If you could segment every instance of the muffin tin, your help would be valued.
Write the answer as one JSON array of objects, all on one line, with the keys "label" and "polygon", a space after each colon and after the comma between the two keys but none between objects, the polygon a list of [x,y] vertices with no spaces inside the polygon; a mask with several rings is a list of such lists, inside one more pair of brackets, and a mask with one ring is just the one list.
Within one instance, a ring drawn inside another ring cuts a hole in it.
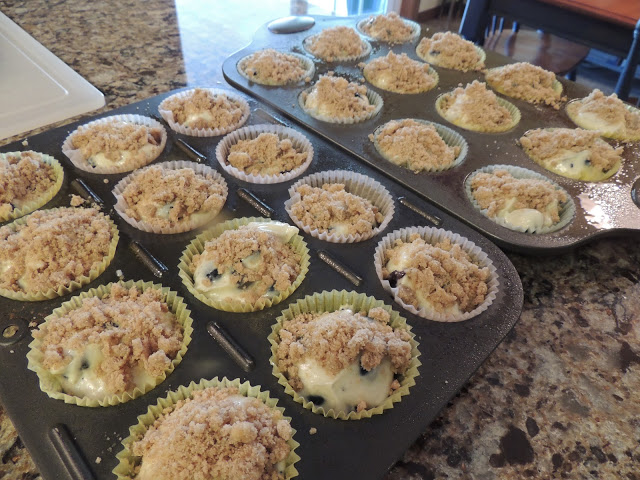
[{"label": "muffin tin", "polygon": [[[313,133],[306,131],[315,151],[314,160],[305,174],[328,170],[344,169],[364,174],[383,184],[393,197],[396,209],[393,219],[381,234],[358,244],[331,244],[302,233],[311,253],[311,269],[299,288],[285,302],[256,313],[227,313],[210,308],[191,296],[178,276],[178,260],[197,231],[171,235],[157,235],[136,230],[117,215],[111,190],[125,174],[109,175],[88,173],[74,167],[62,154],[61,145],[68,133],[91,118],[30,137],[26,146],[16,142],[2,147],[2,151],[31,149],[52,155],[62,161],[66,173],[62,189],[46,208],[69,204],[69,195],[77,190],[104,200],[104,208],[119,226],[120,240],[114,259],[103,275],[74,294],[117,280],[120,272],[126,280],[151,280],[175,291],[184,298],[193,318],[193,339],[180,365],[166,380],[150,392],[125,404],[102,408],[85,408],[51,399],[39,389],[37,375],[26,368],[30,330],[71,296],[39,302],[19,302],[0,297],[0,390],[0,399],[44,478],[111,479],[123,438],[148,406],[179,386],[218,376],[248,380],[278,398],[297,433],[300,479],[381,478],[436,416],[513,327],[522,312],[523,292],[517,272],[504,254],[486,238]],[[406,319],[415,332],[421,354],[419,374],[407,397],[383,414],[357,421],[334,420],[305,410],[288,395],[272,373],[270,345],[267,338],[277,317],[292,303],[314,293],[332,289],[363,292],[385,302]],[[384,235],[399,228],[436,225],[468,238],[486,252],[496,267],[500,287],[496,298],[487,311],[465,322],[445,324],[419,318],[396,304],[377,279],[373,260],[375,248]],[[229,186],[228,201],[215,222],[273,212],[272,219],[291,223],[284,207],[292,181],[265,186],[246,183],[224,173],[215,160],[215,151],[221,137],[199,138],[182,136],[169,129],[166,149],[154,163],[188,159],[182,148],[222,173]],[[169,93],[98,116],[121,114],[157,115],[157,106]],[[266,107],[251,99],[249,124],[283,123]],[[318,429],[315,435],[309,434],[312,427]],[[230,340],[219,327],[230,333]]]},{"label": "muffin tin", "polygon": [[[639,143],[628,144],[623,155],[623,165],[618,173],[606,181],[595,183],[580,182],[555,175],[533,162],[515,142],[528,130],[543,127],[576,127],[562,108],[558,110],[545,106],[537,106],[509,97],[504,98],[520,109],[522,115],[521,122],[508,132],[496,134],[470,132],[448,123],[437,114],[435,104],[438,96],[476,79],[484,81],[484,74],[477,72],[463,73],[434,66],[440,77],[439,86],[425,93],[402,95],[379,89],[367,83],[364,85],[382,95],[385,104],[379,114],[367,121],[347,126],[329,124],[312,118],[298,106],[298,96],[307,86],[272,88],[254,84],[238,73],[236,66],[241,58],[266,47],[305,54],[302,43],[305,38],[327,28],[339,25],[355,27],[362,17],[343,18],[315,16],[315,26],[303,32],[282,34],[271,33],[265,25],[257,31],[251,44],[228,58],[223,65],[224,77],[234,86],[278,109],[282,113],[334,143],[444,210],[462,220],[505,248],[526,253],[557,253],[602,236],[626,233],[637,233],[640,228],[640,180]],[[510,230],[493,222],[473,207],[466,197],[464,186],[466,176],[482,167],[495,164],[508,164],[536,171],[559,184],[568,191],[576,205],[576,216],[566,227],[550,234],[529,234]],[[443,124],[460,133],[469,143],[469,154],[462,164],[447,171],[417,174],[384,160],[367,136],[390,119],[415,118]],[[364,78],[356,62],[340,62],[328,63],[316,61],[316,74],[312,81],[331,70],[354,81]],[[392,46],[372,40],[372,55],[359,61],[366,62],[375,57],[386,55],[390,49],[395,53],[405,53],[411,58],[420,60],[415,51],[419,38],[410,43]],[[587,88],[561,78],[568,99],[584,97],[590,92]],[[492,52],[487,52],[486,64],[488,68],[504,65],[512,60]],[[423,32],[423,36],[429,36],[433,32]]]}]

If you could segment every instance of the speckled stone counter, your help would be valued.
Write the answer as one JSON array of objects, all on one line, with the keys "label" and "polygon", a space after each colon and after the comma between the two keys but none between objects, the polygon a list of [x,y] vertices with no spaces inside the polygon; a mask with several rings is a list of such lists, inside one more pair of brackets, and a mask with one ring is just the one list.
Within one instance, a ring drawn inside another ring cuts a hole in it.
[{"label": "speckled stone counter", "polygon": [[[450,404],[387,475],[386,480],[413,479],[471,479],[482,480],[528,478],[615,479],[640,480],[640,252],[637,239],[621,238],[598,241],[558,257],[531,257],[509,254],[521,276],[525,294],[524,314],[513,331]],[[232,8],[233,2],[181,1],[156,0],[147,2],[128,0],[116,2],[9,0],[0,4],[2,11],[105,94],[107,110],[185,85],[214,85],[223,82],[220,64],[229,54],[248,43],[254,30],[267,20],[292,13],[327,13],[298,1],[244,1],[242,8]],[[0,405],[0,479],[34,479],[41,478]]]}]

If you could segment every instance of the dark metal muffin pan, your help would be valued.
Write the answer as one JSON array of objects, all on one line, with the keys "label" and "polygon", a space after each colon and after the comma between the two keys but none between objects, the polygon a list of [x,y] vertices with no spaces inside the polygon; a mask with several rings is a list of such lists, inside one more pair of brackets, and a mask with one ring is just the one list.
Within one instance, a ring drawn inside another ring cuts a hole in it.
[{"label": "dark metal muffin pan", "polygon": [[[520,316],[523,299],[522,285],[513,266],[501,251],[481,235],[314,134],[305,132],[313,145],[316,155],[306,174],[329,169],[346,169],[368,175],[382,183],[397,201],[394,218],[382,234],[361,243],[341,245],[322,242],[303,233],[312,257],[308,276],[290,298],[271,308],[256,313],[236,314],[214,310],[192,297],[179,279],[177,265],[183,250],[197,232],[163,236],[136,231],[114,213],[111,189],[126,174],[98,175],[76,169],[61,153],[60,146],[68,133],[91,118],[28,138],[28,147],[16,142],[1,148],[2,152],[31,149],[52,155],[62,162],[66,176],[61,190],[45,208],[69,205],[69,195],[74,192],[70,183],[80,179],[104,201],[104,210],[112,215],[122,235],[113,262],[99,278],[73,294],[118,280],[116,271],[121,270],[125,279],[155,281],[183,295],[193,317],[194,337],[182,362],[162,384],[138,399],[113,407],[89,408],[70,405],[50,398],[39,389],[36,373],[26,369],[28,346],[31,340],[29,322],[41,323],[46,316],[73,295],[42,302],[19,302],[0,297],[0,398],[45,479],[112,479],[121,440],[128,435],[128,428],[137,422],[136,418],[170,390],[207,377],[241,378],[270,391],[292,418],[302,460],[296,464],[302,479],[372,479],[382,477],[502,340]],[[271,373],[269,335],[275,320],[289,304],[307,295],[331,289],[360,291],[385,301],[406,318],[415,332],[421,354],[420,374],[407,397],[383,414],[359,421],[340,421],[314,414],[293,401]],[[497,268],[500,286],[498,296],[488,310],[467,322],[443,324],[419,318],[403,310],[380,285],[373,266],[374,249],[384,234],[403,227],[434,224],[471,239],[486,252]],[[204,138],[185,137],[168,129],[167,147],[155,163],[188,158],[177,146],[182,139],[206,157],[205,162],[219,170],[229,184],[229,200],[215,222],[260,214],[243,199],[253,194],[265,203],[258,207],[267,213],[272,209],[274,219],[291,223],[282,205],[288,197],[287,189],[295,181],[263,186],[242,182],[222,172],[213,156],[220,137]],[[208,333],[214,323],[223,327],[250,356],[230,355]],[[167,268],[160,280],[151,272],[162,273],[156,264],[149,269],[127,246],[131,240],[137,241]],[[166,94],[104,114],[125,113],[153,115]],[[254,100],[250,100],[252,111],[248,124],[275,123],[276,119]],[[328,257],[351,270],[351,275],[343,276],[320,259]],[[14,324],[18,329],[16,335],[5,339],[3,332]],[[318,430],[314,436],[308,432],[313,426]]]},{"label": "dark metal muffin pan", "polygon": [[[316,71],[312,84],[320,75],[332,71],[353,81],[364,77],[357,64],[388,53],[389,45],[368,38],[373,47],[372,55],[357,62],[327,63],[313,57],[302,48],[303,39],[332,26],[346,25],[354,28],[363,17],[330,17],[316,16],[313,28],[303,32],[287,34],[274,34],[264,26],[257,31],[251,44],[228,58],[223,65],[224,77],[234,86],[271,105],[284,114],[355,155],[358,159],[376,168],[442,209],[464,221],[504,248],[529,253],[556,253],[605,235],[635,233],[640,229],[640,211],[637,204],[638,187],[633,185],[640,176],[640,144],[626,145],[621,170],[608,180],[596,183],[579,182],[559,176],[544,169],[529,158],[515,142],[528,130],[545,127],[576,127],[564,111],[545,106],[534,106],[523,101],[502,96],[521,110],[522,118],[518,125],[508,132],[497,134],[475,133],[452,125],[436,113],[435,101],[438,96],[476,79],[484,82],[484,74],[476,72],[463,73],[434,66],[440,77],[439,86],[426,93],[405,95],[389,92],[364,83],[383,97],[384,105],[380,113],[368,121],[351,125],[332,124],[317,120],[305,113],[298,104],[298,94],[308,86],[269,87],[249,82],[237,72],[236,65],[241,58],[264,48],[300,53],[315,59]],[[557,182],[572,196],[576,205],[576,217],[568,226],[556,232],[541,235],[522,233],[500,226],[483,215],[472,206],[464,190],[464,179],[478,168],[493,164],[509,164],[534,170]],[[462,164],[444,172],[416,174],[384,160],[367,136],[390,119],[419,118],[439,123],[452,128],[461,134],[469,143],[469,154]],[[565,94],[569,99],[585,97],[591,91],[585,87],[561,78]],[[413,59],[420,60],[414,51],[420,39],[410,43],[391,47],[394,53],[405,53]],[[487,51],[487,68],[503,65],[513,60]],[[422,32],[422,37],[430,36],[433,32]]]}]

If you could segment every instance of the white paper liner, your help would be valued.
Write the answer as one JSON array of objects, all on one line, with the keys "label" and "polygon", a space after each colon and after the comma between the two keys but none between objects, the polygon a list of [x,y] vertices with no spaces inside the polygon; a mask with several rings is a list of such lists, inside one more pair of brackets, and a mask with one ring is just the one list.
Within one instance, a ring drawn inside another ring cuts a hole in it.
[{"label": "white paper liner", "polygon": [[[573,219],[575,215],[575,205],[572,198],[567,191],[558,184],[541,174],[525,168],[508,165],[489,165],[481,168],[468,175],[465,181],[465,190],[468,198],[474,207],[486,217],[498,224],[508,229],[524,233],[539,234],[544,234],[557,231],[568,225]],[[500,169],[507,170],[514,178],[521,179],[529,179],[542,180],[551,184],[556,188],[564,192],[568,200],[564,205],[560,205],[559,212],[560,220],[556,224],[538,229],[531,229],[514,226],[504,221],[504,219],[497,217],[489,217],[487,209],[482,209],[475,199],[471,190],[471,182],[475,175],[479,173],[491,173]]]},{"label": "white paper liner", "polygon": [[[480,46],[474,45],[479,55],[480,59],[476,64],[475,68],[464,71],[462,72],[471,72],[480,70],[484,67],[484,63],[486,59],[486,53]],[[447,70],[456,71],[461,71],[463,70],[454,69],[442,66],[437,62],[432,61],[434,60],[428,60],[418,52],[419,43],[415,51],[417,56],[422,60],[427,63],[434,65]]]},{"label": "white paper liner", "polygon": [[133,227],[146,232],[161,234],[172,234],[185,232],[195,229],[208,223],[216,217],[224,206],[227,198],[228,188],[225,180],[216,170],[206,165],[188,161],[170,161],[153,165],[168,170],[177,170],[185,168],[191,168],[197,174],[202,176],[209,175],[213,177],[214,181],[223,186],[224,190],[223,196],[224,200],[220,209],[216,211],[205,212],[208,214],[199,215],[195,220],[184,221],[173,227],[169,228],[162,228],[148,223],[143,220],[138,221],[126,214],[128,205],[123,195],[126,188],[132,181],[149,167],[137,171],[123,178],[114,188],[112,192],[116,200],[114,208],[123,219]]},{"label": "white paper liner", "polygon": [[[575,111],[584,98],[579,99],[573,99],[566,104],[565,108],[567,115],[573,122],[575,124],[581,128],[589,130],[594,130],[584,124],[580,119],[579,114],[580,113]],[[640,134],[636,135],[623,135],[616,132],[606,131],[599,130],[601,136],[625,142],[640,141]],[[624,103],[625,108],[636,115],[640,115],[640,109],[626,103]]]},{"label": "white paper liner", "polygon": [[322,32],[308,37],[303,40],[303,46],[305,50],[316,58],[322,61],[330,63],[350,62],[365,58],[370,54],[372,50],[372,46],[368,41],[363,38],[360,38],[362,47],[362,53],[358,55],[345,57],[337,58],[331,61],[326,60],[318,56],[308,49],[308,42],[313,38],[321,34]]},{"label": "white paper liner", "polygon": [[[264,184],[272,184],[285,182],[294,179],[303,173],[310,165],[313,159],[314,150],[308,138],[298,131],[288,127],[284,127],[280,125],[266,124],[253,125],[242,128],[225,136],[218,144],[216,148],[216,157],[219,164],[225,171],[234,177],[249,183]],[[260,175],[248,174],[241,170],[227,163],[227,158],[230,152],[231,147],[241,140],[252,140],[258,137],[262,133],[272,133],[277,135],[280,140],[287,139],[291,140],[294,148],[298,151],[303,153],[307,153],[307,160],[300,166],[284,174]]]},{"label": "white paper liner", "polygon": [[[490,80],[487,75],[493,71],[498,71],[509,65],[504,65],[504,66],[488,69],[484,71],[485,76],[485,80],[488,86],[489,86],[498,92],[506,96],[513,98],[519,99],[526,102],[528,101],[521,97],[516,97],[510,94],[504,90],[501,86]],[[563,90],[563,85],[555,78],[552,85],[552,89],[558,94],[557,102],[560,102]],[[538,102],[538,104],[544,104],[544,102]],[[530,103],[535,103],[533,102],[527,102]]]},{"label": "white paper liner", "polygon": [[238,103],[243,112],[240,119],[237,123],[227,127],[198,129],[185,126],[176,122],[172,111],[166,109],[167,102],[175,98],[185,99],[191,96],[196,89],[191,89],[177,93],[168,97],[160,103],[158,110],[163,119],[169,124],[170,128],[178,133],[190,136],[201,137],[208,137],[224,135],[242,126],[248,118],[250,113],[250,108],[248,102],[241,96],[232,91],[228,90],[211,88],[200,88],[200,90],[206,90],[212,95],[224,94],[229,99]]},{"label": "white paper liner", "polygon": [[511,114],[512,118],[512,122],[507,126],[496,129],[477,128],[475,125],[471,125],[467,123],[463,123],[459,121],[452,121],[446,117],[445,113],[441,108],[444,98],[452,94],[452,91],[445,93],[438,96],[435,104],[436,110],[440,116],[449,122],[461,128],[471,131],[483,133],[504,133],[514,128],[519,122],[521,118],[521,113],[519,109],[510,102],[498,96],[496,98],[499,105],[506,108]]},{"label": "white paper liner", "polygon": [[[428,88],[417,91],[409,92],[403,92],[398,90],[394,90],[384,87],[380,85],[366,73],[365,69],[363,67],[363,75],[368,82],[379,89],[403,95],[413,95],[430,91],[437,87],[439,83],[439,75],[437,71],[430,65],[429,65],[428,75],[435,79],[435,83]],[[380,58],[386,58],[384,57],[377,57]]]},{"label": "white paper liner", "polygon": [[273,82],[265,82],[252,76],[249,76],[245,71],[245,64],[252,55],[259,52],[256,51],[238,61],[236,66],[238,73],[251,82],[258,84],[270,86],[284,86],[297,84],[305,80],[305,78],[313,78],[315,71],[315,67],[313,61],[307,57],[303,55],[291,52],[279,51],[278,52],[294,57],[300,60],[305,70],[297,80],[292,80],[283,83]]},{"label": "white paper liner", "polygon": [[[496,297],[499,286],[496,269],[492,261],[485,252],[468,239],[458,234],[439,228],[422,226],[424,227],[410,227],[397,230],[386,235],[377,245],[374,255],[374,264],[377,275],[384,289],[392,294],[396,302],[411,313],[430,320],[447,323],[468,320],[487,310]],[[457,244],[472,257],[475,263],[481,267],[488,267],[490,272],[487,283],[488,289],[484,302],[470,312],[464,312],[459,314],[438,312],[434,309],[425,307],[417,308],[410,304],[405,303],[399,296],[399,287],[392,288],[388,280],[383,279],[382,271],[385,251],[392,248],[395,241],[399,239],[406,243],[411,243],[410,236],[416,233],[427,242],[433,244],[448,238],[453,243]]]},{"label": "white paper liner", "polygon": [[[460,146],[460,152],[451,165],[447,166],[424,169],[415,173],[430,172],[435,172],[447,170],[457,167],[465,161],[468,151],[468,144],[464,137],[450,128],[440,124],[421,119],[413,118],[414,121],[427,125],[433,125],[438,134],[449,147]],[[389,122],[377,127],[373,134],[374,138],[373,142],[376,149],[383,158],[391,163],[410,170],[408,166],[398,164],[389,157],[380,147],[378,143],[378,137],[380,133]],[[399,122],[405,119],[391,120]]]},{"label": "white paper liner", "polygon": [[[308,234],[321,240],[336,243],[354,243],[364,241],[378,234],[384,230],[392,219],[395,210],[393,198],[383,185],[369,177],[358,173],[341,170],[319,172],[310,175],[293,184],[288,190],[290,197],[285,203],[285,209],[292,220],[297,226]],[[302,185],[320,188],[326,183],[343,183],[347,192],[369,200],[385,217],[378,227],[365,234],[355,234],[345,235],[322,232],[303,223],[291,210],[293,204],[301,200],[301,196],[296,190]]]},{"label": "white paper liner", "polygon": [[[150,163],[154,160],[163,152],[167,138],[167,133],[165,128],[157,121],[151,118],[140,115],[126,114],[122,115],[115,115],[99,119],[80,126],[68,135],[62,145],[62,151],[78,169],[92,173],[103,174],[113,174],[122,173],[134,170]],[[136,161],[129,161],[124,164],[118,166],[110,167],[99,166],[93,167],[87,163],[81,151],[73,148],[72,139],[77,132],[90,126],[97,125],[113,121],[114,120],[140,125],[144,125],[150,128],[160,128],[162,135],[161,142],[157,149],[157,153],[153,158],[145,159],[140,159]]]},{"label": "white paper liner", "polygon": [[413,31],[411,36],[407,40],[399,42],[388,42],[374,37],[363,30],[362,27],[367,21],[368,23],[369,18],[365,18],[357,23],[356,27],[359,32],[364,35],[371,39],[392,45],[398,45],[413,42],[419,37],[421,32],[421,28],[420,24],[405,18],[401,18],[406,25],[410,25]]},{"label": "white paper liner", "polygon": [[360,123],[369,120],[379,113],[384,103],[382,97],[376,92],[371,89],[367,88],[367,97],[370,104],[375,106],[374,110],[352,118],[346,117],[336,117],[312,112],[306,108],[305,103],[306,95],[308,95],[314,87],[314,86],[302,91],[298,97],[298,102],[303,111],[312,117],[325,122],[341,124],[347,124]]}]

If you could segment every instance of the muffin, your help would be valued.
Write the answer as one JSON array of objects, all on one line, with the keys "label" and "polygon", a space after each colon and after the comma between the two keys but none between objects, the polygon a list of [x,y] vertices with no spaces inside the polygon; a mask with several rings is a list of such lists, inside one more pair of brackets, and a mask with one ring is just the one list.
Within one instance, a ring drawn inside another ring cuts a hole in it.
[{"label": "muffin", "polygon": [[330,28],[324,30],[318,34],[306,38],[303,43],[305,49],[310,53],[316,57],[327,62],[346,61],[350,61],[364,57],[369,54],[371,50],[371,46],[366,40],[362,39],[354,29],[346,26],[339,26]]},{"label": "muffin", "polygon": [[90,282],[103,272],[113,258],[118,240],[118,232],[113,222],[95,208],[58,208],[44,211],[37,211],[0,228],[0,295],[19,300],[40,300],[49,299],[66,294]]},{"label": "muffin", "polygon": [[33,332],[34,340],[30,345],[29,368],[38,374],[41,387],[50,397],[85,406],[106,406],[125,402],[150,390],[165,379],[181,361],[191,337],[191,319],[180,297],[157,284],[130,281],[125,284],[118,283],[100,287],[74,298],[55,311]]},{"label": "muffin", "polygon": [[596,89],[587,97],[569,102],[566,107],[567,114],[578,126],[590,130],[598,130],[602,136],[624,141],[640,141],[640,110],[627,105],[619,99],[615,93],[607,97],[600,90]]},{"label": "muffin", "polygon": [[127,172],[148,164],[157,158],[163,152],[166,141],[167,135],[165,130],[160,123],[150,118],[138,115],[117,115],[93,121],[79,127],[68,136],[62,145],[62,151],[78,169],[94,173],[111,174]]},{"label": "muffin", "polygon": [[64,175],[63,169],[55,158],[48,155],[32,151],[12,152],[0,154],[0,222],[21,217],[41,207],[54,197],[61,187]]},{"label": "muffin", "polygon": [[474,80],[471,84],[467,84],[466,88],[459,87],[449,93],[441,95],[436,102],[436,109],[441,116],[455,125],[469,130],[490,133],[497,133],[509,130],[515,126],[520,120],[520,112],[515,106],[497,96],[491,91],[486,88],[486,84]]},{"label": "muffin", "polygon": [[473,202],[487,217],[508,228],[515,230],[532,233],[546,233],[560,228],[572,218],[573,214],[568,214],[569,196],[563,189],[541,176],[527,170],[515,167],[496,166],[488,167],[473,174],[468,181],[470,195]]},{"label": "muffin", "polygon": [[290,418],[283,415],[284,409],[276,406],[277,400],[270,398],[269,394],[238,380],[216,379],[209,381],[203,380],[197,385],[192,382],[188,387],[181,387],[150,407],[146,414],[139,417],[138,423],[130,428],[130,436],[123,441],[124,448],[117,456],[121,463],[113,470],[118,479],[156,480],[229,479],[266,480],[289,479],[298,476],[294,464],[299,458],[294,451],[298,444],[293,438],[295,431],[290,424]]},{"label": "muffin", "polygon": [[446,68],[465,72],[482,70],[484,67],[484,61],[486,56],[483,50],[469,41],[465,40],[457,34],[452,32],[439,32],[434,34],[431,38],[423,38],[416,48],[416,52],[419,57],[430,64]]},{"label": "muffin", "polygon": [[357,28],[366,35],[376,40],[392,44],[400,44],[410,42],[420,34],[420,26],[414,22],[402,18],[395,12],[390,12],[385,15],[372,15],[368,18],[361,21],[357,24]]},{"label": "muffin", "polygon": [[284,312],[277,322],[270,337],[274,373],[285,387],[285,391],[313,412],[340,419],[359,419],[378,414],[389,408],[403,396],[415,382],[419,363],[417,345],[406,321],[382,302],[355,292],[321,292],[301,300]]},{"label": "muffin", "polygon": [[244,58],[238,62],[237,68],[239,73],[252,82],[264,85],[276,86],[280,86],[297,83],[301,81],[309,82],[313,76],[315,69],[312,62],[304,56],[291,53],[280,52],[273,49],[265,49],[256,52]]},{"label": "muffin", "polygon": [[198,299],[215,308],[230,311],[256,311],[270,306],[284,299],[298,287],[308,270],[308,251],[296,228],[283,223],[250,218],[226,222],[197,237],[184,253],[179,266],[182,279],[186,286]]},{"label": "muffin", "polygon": [[384,57],[379,57],[372,60],[365,65],[363,71],[364,76],[368,82],[379,88],[396,93],[407,94],[421,93],[429,90],[435,87],[438,82],[438,74],[428,65],[411,59],[404,53],[397,55],[391,51]]},{"label": "muffin", "polygon": [[551,106],[555,109],[559,109],[562,99],[563,86],[556,78],[555,74],[540,67],[525,62],[521,62],[487,70],[485,75],[487,83],[494,89],[503,94],[514,98],[521,99],[529,103],[538,104],[542,103]]},{"label": "muffin", "polygon": [[530,158],[548,170],[564,177],[586,181],[600,181],[610,177],[620,169],[623,147],[615,148],[600,138],[600,132],[581,129],[559,128],[530,130],[519,139],[519,143]]},{"label": "muffin", "polygon": [[159,112],[173,130],[179,133],[192,136],[205,137],[223,135],[241,127],[246,121],[250,112],[249,104],[241,97],[230,91],[208,88],[196,88],[168,96],[159,106]]},{"label": "muffin", "polygon": [[302,92],[299,97],[299,104],[307,114],[317,119],[332,123],[354,123],[366,121],[378,113],[382,107],[382,99],[379,95],[362,85],[349,81],[345,78],[328,75],[322,75],[312,88]]},{"label": "muffin", "polygon": [[468,149],[466,143],[462,137],[450,129],[421,120],[408,119],[390,121],[378,128],[371,137],[377,150],[387,161],[411,170],[415,173],[447,170],[460,163],[464,158]]},{"label": "muffin", "polygon": [[194,229],[207,223],[218,215],[225,203],[228,191],[226,183],[220,174],[210,167],[180,160],[179,162],[167,162],[151,166],[130,175],[117,184],[113,191],[116,201],[115,210],[130,224],[140,230],[157,233],[178,233]]}]

